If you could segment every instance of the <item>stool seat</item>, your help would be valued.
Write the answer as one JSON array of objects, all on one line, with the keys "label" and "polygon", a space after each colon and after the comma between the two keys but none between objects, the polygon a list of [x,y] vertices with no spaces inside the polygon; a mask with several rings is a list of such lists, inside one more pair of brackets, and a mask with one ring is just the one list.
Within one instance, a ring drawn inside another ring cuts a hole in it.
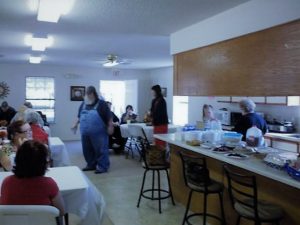
[{"label": "stool seat", "polygon": [[[270,203],[266,201],[258,201],[258,210],[259,218],[263,221],[271,221],[278,220],[282,218],[283,218],[283,210],[278,206]],[[253,206],[254,206],[254,204],[253,199],[247,199],[243,201],[245,204],[238,203],[237,201],[234,205],[235,210],[242,216],[250,219],[254,219],[255,215],[253,207],[248,207],[245,205],[246,204]]]},{"label": "stool seat", "polygon": [[[211,181],[209,185],[207,185],[207,193],[218,193],[223,191],[224,187],[222,183],[212,180]],[[195,191],[203,193],[205,192],[205,186],[200,184],[196,184],[194,183],[188,182],[188,186]]]}]

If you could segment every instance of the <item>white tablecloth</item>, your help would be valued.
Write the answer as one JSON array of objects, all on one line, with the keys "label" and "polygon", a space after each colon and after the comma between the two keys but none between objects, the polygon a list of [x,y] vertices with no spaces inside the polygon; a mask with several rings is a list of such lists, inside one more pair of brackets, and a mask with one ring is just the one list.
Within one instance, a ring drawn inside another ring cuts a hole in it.
[{"label": "white tablecloth", "polygon": [[[100,225],[105,206],[105,202],[102,195],[90,181],[81,171],[78,167],[73,166],[71,167],[66,167],[50,168],[46,175],[47,176],[52,178],[56,181],[65,203],[66,212],[77,215],[81,220],[80,225]],[[0,188],[4,178],[12,174],[11,172],[0,172]]]},{"label": "white tablecloth", "polygon": [[51,152],[51,157],[53,160],[53,166],[55,167],[68,166],[70,165],[70,161],[68,152],[65,145],[61,140],[60,138],[56,137],[50,137],[48,138],[49,148]]},{"label": "white tablecloth", "polygon": [[[139,126],[143,128],[145,132],[147,138],[149,142],[153,142],[154,139],[153,134],[153,126],[148,126],[144,123],[133,123],[129,125],[138,126]],[[130,137],[130,136],[128,128],[128,124],[122,124],[120,127],[121,131],[121,134],[123,138],[127,138]],[[169,124],[168,127],[168,133],[175,133],[179,128],[180,130],[181,126]]]}]

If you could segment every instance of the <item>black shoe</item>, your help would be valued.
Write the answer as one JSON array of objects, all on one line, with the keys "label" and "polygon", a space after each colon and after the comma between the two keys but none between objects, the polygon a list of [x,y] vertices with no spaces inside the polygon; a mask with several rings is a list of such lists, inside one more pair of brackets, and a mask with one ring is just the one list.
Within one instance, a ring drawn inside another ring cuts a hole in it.
[{"label": "black shoe", "polygon": [[108,172],[106,171],[108,170],[100,169],[96,169],[94,173],[96,174],[100,174]]},{"label": "black shoe", "polygon": [[83,171],[91,171],[96,170],[96,167],[86,167],[81,170]]}]

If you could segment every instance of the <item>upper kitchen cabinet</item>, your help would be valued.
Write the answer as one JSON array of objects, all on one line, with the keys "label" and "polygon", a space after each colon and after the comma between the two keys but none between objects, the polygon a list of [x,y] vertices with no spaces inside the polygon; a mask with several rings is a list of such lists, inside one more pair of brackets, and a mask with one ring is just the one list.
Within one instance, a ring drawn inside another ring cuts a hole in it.
[{"label": "upper kitchen cabinet", "polygon": [[280,105],[295,106],[299,106],[300,104],[300,97],[298,96],[286,96],[288,97],[280,96],[269,96],[271,97],[266,97],[266,104],[273,104]]},{"label": "upper kitchen cabinet", "polygon": [[185,96],[284,96],[300,96],[300,85],[300,20],[296,21],[233,39],[174,55],[174,95]]},{"label": "upper kitchen cabinet", "polygon": [[231,97],[229,96],[219,96],[215,97],[216,99],[216,101],[221,102],[229,102],[227,103],[231,102]]}]

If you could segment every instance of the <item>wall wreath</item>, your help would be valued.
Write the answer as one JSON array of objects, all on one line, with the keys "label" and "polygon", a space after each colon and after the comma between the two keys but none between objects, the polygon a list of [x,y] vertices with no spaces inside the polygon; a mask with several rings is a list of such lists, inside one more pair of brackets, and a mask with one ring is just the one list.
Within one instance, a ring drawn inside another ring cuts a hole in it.
[{"label": "wall wreath", "polygon": [[0,99],[2,99],[8,96],[9,95],[10,89],[8,85],[6,85],[8,84],[4,82],[0,82]]}]

